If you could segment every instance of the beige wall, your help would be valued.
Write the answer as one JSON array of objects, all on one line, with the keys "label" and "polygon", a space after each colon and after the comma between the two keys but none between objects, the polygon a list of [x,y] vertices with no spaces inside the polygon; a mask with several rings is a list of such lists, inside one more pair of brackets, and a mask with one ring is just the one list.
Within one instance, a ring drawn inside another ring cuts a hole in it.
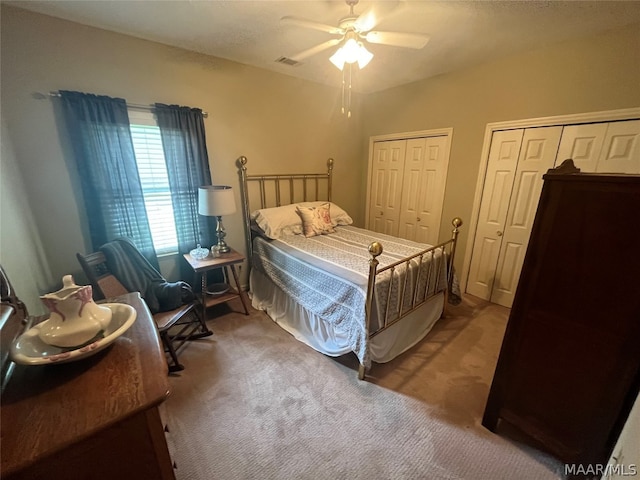
[{"label": "beige wall", "polygon": [[30,205],[30,198],[24,195],[26,184],[18,166],[11,141],[3,120],[1,133],[0,174],[0,251],[0,262],[20,299],[27,305],[30,314],[37,315],[45,313],[45,309],[37,297],[48,287],[50,272],[49,263],[42,244],[41,235],[34,219]]},{"label": "beige wall", "polygon": [[[454,129],[441,229],[442,240],[450,234],[450,221],[455,216],[461,216],[469,226],[486,125],[495,122],[634,107],[640,107],[640,24],[613,33],[569,42],[512,57],[367,96],[364,105],[363,145],[367,144],[369,136],[391,133],[450,127]],[[469,230],[462,228],[460,248],[456,264],[460,268],[464,259]]]},{"label": "beige wall", "polygon": [[[206,56],[33,13],[3,5],[1,19],[2,113],[26,187],[25,194],[30,196],[34,219],[40,230],[45,253],[51,265],[47,288],[58,288],[63,274],[74,273],[83,278],[74,253],[89,250],[80,191],[74,193],[78,182],[74,165],[63,136],[59,132],[54,99],[40,95],[60,89],[75,90],[124,98],[133,103],[148,104],[159,102],[199,107],[210,113],[205,123],[209,156],[214,182],[238,186],[238,178],[235,160],[242,154],[249,158],[249,173],[295,172],[306,173],[326,170],[326,158],[335,158],[334,201],[352,213],[360,210],[360,178],[363,174],[360,145],[361,131],[358,123],[339,114],[340,91],[332,88],[228,61]],[[237,250],[244,250],[244,229],[239,213],[224,221],[228,233],[227,242]],[[360,117],[357,100],[354,106],[354,118]],[[162,272],[174,269],[166,261]],[[13,254],[8,248],[0,260]]]}]

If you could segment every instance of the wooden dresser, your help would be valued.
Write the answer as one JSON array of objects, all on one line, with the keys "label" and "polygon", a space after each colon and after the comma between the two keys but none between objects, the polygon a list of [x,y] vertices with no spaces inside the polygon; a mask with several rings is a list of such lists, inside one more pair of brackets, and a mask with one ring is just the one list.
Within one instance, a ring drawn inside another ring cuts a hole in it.
[{"label": "wooden dresser", "polygon": [[495,432],[499,419],[515,426],[532,441],[568,464],[606,465],[613,448],[640,388],[640,231],[637,224],[640,219],[640,176],[627,176],[572,173],[572,163],[545,174],[543,189],[521,275],[502,346],[482,423]]},{"label": "wooden dresser", "polygon": [[174,473],[158,408],[169,393],[166,360],[150,312],[138,294],[133,293],[109,301],[133,305],[137,312],[137,318],[132,327],[107,348],[88,358],[65,364],[37,366],[16,366],[2,395],[1,414],[1,476],[3,480],[101,479],[138,480],[175,479]]}]

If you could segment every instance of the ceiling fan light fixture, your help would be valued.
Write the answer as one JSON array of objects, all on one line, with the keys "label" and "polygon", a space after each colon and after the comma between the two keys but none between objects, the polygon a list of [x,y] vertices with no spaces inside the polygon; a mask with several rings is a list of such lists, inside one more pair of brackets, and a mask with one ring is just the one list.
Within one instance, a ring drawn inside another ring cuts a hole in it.
[{"label": "ceiling fan light fixture", "polygon": [[360,54],[360,48],[361,44],[354,39],[350,37],[345,43],[342,48],[344,57],[346,63],[353,63],[357,62]]},{"label": "ceiling fan light fixture", "polygon": [[337,50],[330,58],[330,61],[339,69],[343,71],[345,63],[352,64],[357,62],[360,69],[364,68],[369,63],[373,57],[373,54],[366,49],[362,43],[351,38],[346,41],[344,45]]},{"label": "ceiling fan light fixture", "polygon": [[374,55],[370,52],[361,44],[360,43],[360,48],[358,60],[357,60],[359,68],[361,69],[363,68],[370,62]]},{"label": "ceiling fan light fixture", "polygon": [[345,61],[343,48],[341,46],[330,58],[331,63],[333,63],[339,70],[343,70],[344,68]]}]

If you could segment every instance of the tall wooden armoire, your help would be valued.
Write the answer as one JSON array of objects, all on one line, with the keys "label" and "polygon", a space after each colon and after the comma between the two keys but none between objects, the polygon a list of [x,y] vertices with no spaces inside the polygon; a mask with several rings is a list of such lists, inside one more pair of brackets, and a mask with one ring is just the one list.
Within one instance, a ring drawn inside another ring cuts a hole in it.
[{"label": "tall wooden armoire", "polygon": [[564,463],[606,464],[640,388],[640,175],[581,174],[568,159],[561,167],[547,172],[523,267],[482,422],[487,429],[495,431],[500,420],[514,426],[538,446],[542,446]]}]

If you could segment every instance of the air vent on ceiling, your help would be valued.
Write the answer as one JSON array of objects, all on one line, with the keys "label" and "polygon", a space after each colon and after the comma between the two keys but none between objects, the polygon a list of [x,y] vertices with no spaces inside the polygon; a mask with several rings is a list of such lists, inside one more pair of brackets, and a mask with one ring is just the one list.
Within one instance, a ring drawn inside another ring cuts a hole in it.
[{"label": "air vent on ceiling", "polygon": [[290,58],[282,56],[275,61],[279,63],[291,66],[296,66],[301,64],[301,62],[299,62]]}]

